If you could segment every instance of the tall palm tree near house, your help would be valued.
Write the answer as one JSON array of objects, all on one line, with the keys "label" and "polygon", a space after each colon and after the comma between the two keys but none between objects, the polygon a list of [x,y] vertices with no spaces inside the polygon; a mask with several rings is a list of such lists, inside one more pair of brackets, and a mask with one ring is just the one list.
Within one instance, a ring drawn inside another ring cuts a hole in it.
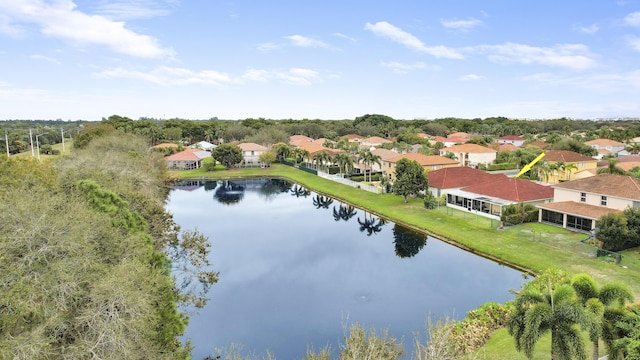
[{"label": "tall palm tree near house", "polygon": [[564,164],[564,168],[565,180],[568,181],[571,179],[571,175],[573,170],[578,170],[578,167],[576,163],[572,162]]},{"label": "tall palm tree near house", "polygon": [[584,359],[586,356],[580,330],[578,325],[583,323],[585,319],[584,310],[572,286],[565,283],[559,285],[553,284],[550,279],[546,289],[542,289],[532,286],[525,286],[523,290],[517,294],[515,301],[515,308],[507,320],[507,330],[514,338],[517,351],[523,351],[529,359],[533,358],[534,348],[539,339],[546,334],[551,333],[551,360],[557,360]]},{"label": "tall palm tree near house", "polygon": [[344,169],[344,174],[349,174],[353,167],[354,162],[353,158],[349,155],[345,153],[339,153],[335,155],[333,160],[338,166],[340,173],[341,177]]},{"label": "tall palm tree near house", "polygon": [[587,274],[577,274],[572,279],[571,283],[586,312],[586,328],[593,345],[592,354],[592,359],[597,360],[599,355],[599,341],[602,337],[612,359],[616,358],[614,343],[616,339],[613,329],[615,327],[616,319],[620,318],[620,314],[624,309],[625,302],[631,302],[634,298],[633,293],[627,285],[623,283],[617,282],[608,283],[599,288],[592,277]]},{"label": "tall palm tree near house", "polygon": [[313,155],[313,158],[316,164],[317,168],[322,169],[327,169],[329,164],[332,162],[332,158],[330,154],[326,151],[322,151]]},{"label": "tall palm tree near house", "polygon": [[279,143],[274,145],[273,145],[275,152],[277,161],[282,162],[290,155],[292,150],[290,146],[284,143]]},{"label": "tall palm tree near house", "polygon": [[545,161],[538,162],[537,165],[539,177],[540,181],[548,182],[549,181],[550,171],[551,173],[550,165],[548,161],[544,160]]},{"label": "tall palm tree near house", "polygon": [[377,164],[381,167],[381,156],[374,154],[369,150],[362,150],[358,155],[358,162],[362,162],[365,166],[365,170],[364,179],[366,181],[367,164],[370,168],[370,172],[369,182],[373,181],[372,180],[372,168],[373,164]]},{"label": "tall palm tree near house", "polygon": [[309,156],[309,151],[305,149],[300,148],[296,148],[291,151],[291,155],[293,155],[295,163],[298,164],[299,162],[303,162],[305,158]]},{"label": "tall palm tree near house", "polygon": [[597,172],[599,174],[607,174],[624,175],[625,171],[616,165],[619,161],[618,159],[611,158],[609,159],[608,160],[608,166],[604,168],[599,169]]}]

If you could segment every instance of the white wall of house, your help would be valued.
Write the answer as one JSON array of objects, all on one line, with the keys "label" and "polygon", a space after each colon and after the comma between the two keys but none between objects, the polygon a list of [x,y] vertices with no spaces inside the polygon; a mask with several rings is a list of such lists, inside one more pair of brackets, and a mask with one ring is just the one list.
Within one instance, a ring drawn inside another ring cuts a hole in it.
[{"label": "white wall of house", "polygon": [[633,207],[633,201],[629,199],[625,199],[611,196],[596,194],[574,190],[555,188],[554,191],[554,202],[572,201],[576,202],[580,202],[591,205],[600,206],[605,206],[608,208],[620,210],[624,210],[628,207]]}]

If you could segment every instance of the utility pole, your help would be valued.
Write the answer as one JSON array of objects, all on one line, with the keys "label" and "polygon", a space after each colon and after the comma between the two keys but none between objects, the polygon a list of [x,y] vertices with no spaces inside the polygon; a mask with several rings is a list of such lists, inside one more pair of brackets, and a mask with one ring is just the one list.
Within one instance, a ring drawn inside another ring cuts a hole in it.
[{"label": "utility pole", "polygon": [[5,139],[6,147],[7,157],[11,156],[10,155],[9,150],[8,135],[6,130],[5,133]]},{"label": "utility pole", "polygon": [[64,130],[65,129],[61,128],[62,140],[62,153],[64,154],[65,149],[64,138]]}]

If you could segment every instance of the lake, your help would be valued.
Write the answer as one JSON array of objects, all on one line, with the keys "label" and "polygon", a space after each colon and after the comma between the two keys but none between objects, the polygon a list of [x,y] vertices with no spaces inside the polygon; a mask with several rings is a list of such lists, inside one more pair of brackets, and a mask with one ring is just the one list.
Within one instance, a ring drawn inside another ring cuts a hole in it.
[{"label": "lake", "polygon": [[317,351],[329,344],[336,358],[349,326],[357,322],[367,329],[388,330],[390,336],[404,340],[406,354],[411,355],[414,336],[419,332],[424,339],[427,320],[445,316],[460,320],[470,310],[490,301],[501,303],[514,298],[509,289],[519,289],[525,280],[521,272],[468,252],[422,233],[413,231],[283,180],[258,179],[252,180],[183,183],[171,190],[167,207],[183,230],[196,230],[208,236],[211,246],[210,258],[215,271],[219,271],[219,281],[209,289],[207,305],[198,311],[185,309],[191,318],[183,340],[190,339],[194,347],[193,358],[198,360],[218,353],[213,349],[241,345],[246,353],[265,354],[268,349],[279,359],[303,359],[309,347]]}]

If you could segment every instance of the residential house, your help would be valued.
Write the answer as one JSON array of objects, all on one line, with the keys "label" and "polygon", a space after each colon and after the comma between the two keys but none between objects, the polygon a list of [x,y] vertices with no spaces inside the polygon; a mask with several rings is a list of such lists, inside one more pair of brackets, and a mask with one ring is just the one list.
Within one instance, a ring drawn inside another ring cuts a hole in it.
[{"label": "residential house", "polygon": [[378,172],[382,171],[384,163],[386,160],[396,157],[400,155],[398,152],[391,150],[379,148],[378,149],[370,150],[372,154],[380,157],[380,165],[375,163],[370,165],[357,162],[353,164],[355,169],[354,169],[357,174],[362,174],[366,171]]},{"label": "residential house", "polygon": [[470,139],[470,135],[468,133],[464,132],[453,132],[455,133],[448,134],[447,137],[450,138],[463,138],[468,140]]},{"label": "residential house", "polygon": [[360,141],[360,146],[368,148],[375,147],[377,148],[383,144],[388,143],[392,143],[392,141],[381,137],[375,136],[371,136],[373,137],[368,137]]},{"label": "residential house", "polygon": [[361,142],[364,138],[363,136],[356,134],[346,134],[348,135],[341,136],[340,139],[344,139],[350,144],[355,143],[360,144]]},{"label": "residential house", "polygon": [[465,187],[458,190],[453,190],[447,191],[447,206],[467,211],[473,211],[479,215],[495,219],[500,219],[504,207],[509,205],[521,203],[535,205],[550,202],[553,197],[553,190],[550,186],[541,185],[531,181],[522,179],[510,178],[505,176],[491,181]]},{"label": "residential house", "polygon": [[291,135],[289,139],[289,144],[293,146],[297,146],[300,142],[312,142],[314,141],[313,138],[303,135]]},{"label": "residential house", "polygon": [[457,145],[440,149],[440,155],[444,156],[448,152],[453,153],[456,157],[461,166],[477,166],[481,164],[486,165],[495,162],[496,158],[497,150],[475,144],[464,144],[460,145]]},{"label": "residential house", "polygon": [[629,208],[640,209],[640,180],[630,176],[623,175],[602,174],[591,177],[562,183],[553,186],[554,193],[552,203],[538,205],[539,210],[539,221],[579,231],[589,231],[595,228],[597,220],[603,216],[612,212],[619,212]]},{"label": "residential house", "polygon": [[448,167],[428,172],[428,189],[434,196],[438,197],[445,193],[449,192],[453,190],[458,190],[462,188],[487,182],[498,181],[507,176],[503,174],[493,174],[467,166],[459,166],[457,167]]},{"label": "residential house", "polygon": [[429,156],[418,153],[408,153],[393,157],[383,161],[383,166],[382,170],[390,181],[395,181],[396,175],[396,165],[398,161],[404,158],[417,161],[424,169],[428,173],[432,171],[448,167],[456,167],[460,164],[456,161],[442,156],[434,155]]},{"label": "residential house", "polygon": [[571,151],[561,150],[547,151],[544,156],[538,163],[544,164],[546,161],[546,169],[542,169],[544,181],[551,184],[555,184],[564,181],[574,180],[577,173],[582,171],[596,168],[598,160],[594,158]]},{"label": "residential house", "polygon": [[433,144],[439,142],[443,143],[445,147],[449,147],[453,146],[457,144],[462,144],[466,143],[469,139],[470,138],[454,137],[449,137],[435,136],[431,142]]},{"label": "residential house", "polygon": [[513,135],[507,135],[501,137],[495,140],[499,143],[499,144],[505,145],[503,144],[510,144],[519,147],[523,146],[526,140],[525,138],[519,136]]},{"label": "residential house", "polygon": [[269,150],[267,147],[254,143],[241,143],[237,145],[242,151],[243,161],[238,165],[241,167],[261,167],[265,165],[260,160],[260,155]]},{"label": "residential house", "polygon": [[585,144],[590,146],[598,150],[598,154],[597,158],[601,160],[603,156],[607,155],[616,154],[621,151],[625,149],[626,144],[614,140],[608,139],[594,139],[596,140],[586,141]]},{"label": "residential house", "polygon": [[175,153],[166,157],[167,167],[170,170],[193,170],[202,167],[202,161],[206,158],[211,157],[211,153],[207,151],[201,149],[193,148],[188,148],[183,151]]}]

